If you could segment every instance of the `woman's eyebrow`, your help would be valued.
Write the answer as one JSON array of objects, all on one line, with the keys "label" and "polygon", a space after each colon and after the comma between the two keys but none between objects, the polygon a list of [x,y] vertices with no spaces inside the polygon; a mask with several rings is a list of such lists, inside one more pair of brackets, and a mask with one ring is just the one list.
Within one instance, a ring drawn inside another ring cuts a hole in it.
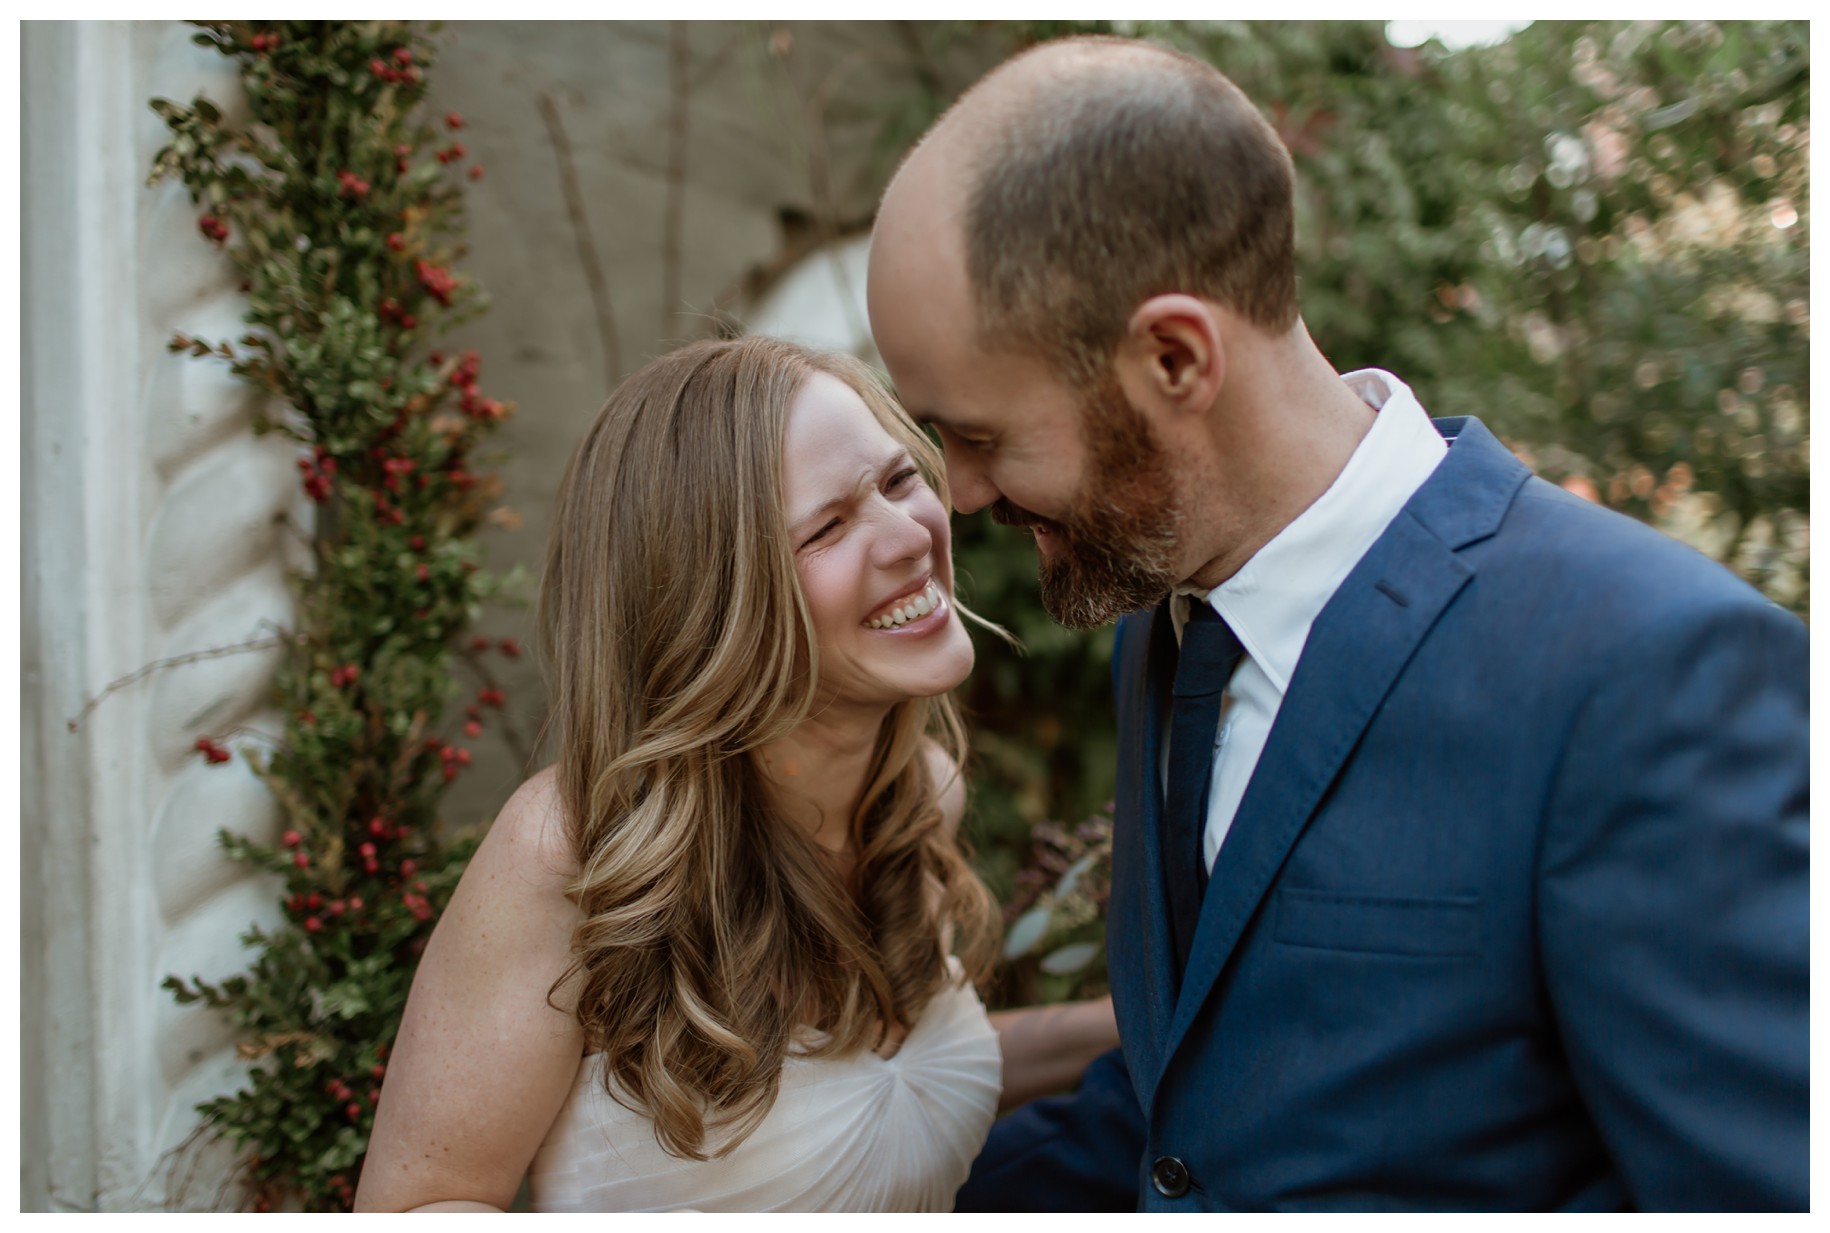
[{"label": "woman's eyebrow", "polygon": [[852,502],[859,492],[874,485],[885,474],[906,465],[913,466],[912,456],[906,446],[898,446],[893,453],[862,471],[856,484],[851,491],[830,497],[815,508],[795,517],[789,524],[790,531],[799,532],[831,511]]}]

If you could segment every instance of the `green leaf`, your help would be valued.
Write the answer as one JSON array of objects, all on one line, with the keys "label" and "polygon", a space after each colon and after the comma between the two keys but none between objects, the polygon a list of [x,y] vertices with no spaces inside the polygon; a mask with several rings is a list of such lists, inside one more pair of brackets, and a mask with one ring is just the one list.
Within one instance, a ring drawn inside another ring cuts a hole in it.
[{"label": "green leaf", "polygon": [[1069,975],[1081,972],[1088,967],[1100,949],[1099,943],[1091,942],[1079,942],[1066,945],[1050,953],[1041,960],[1039,965],[1042,971],[1052,975]]},{"label": "green leaf", "polygon": [[1024,913],[1011,925],[1006,934],[1003,953],[1005,958],[1014,960],[1028,953],[1041,941],[1048,931],[1051,913],[1048,903],[1039,903]]}]

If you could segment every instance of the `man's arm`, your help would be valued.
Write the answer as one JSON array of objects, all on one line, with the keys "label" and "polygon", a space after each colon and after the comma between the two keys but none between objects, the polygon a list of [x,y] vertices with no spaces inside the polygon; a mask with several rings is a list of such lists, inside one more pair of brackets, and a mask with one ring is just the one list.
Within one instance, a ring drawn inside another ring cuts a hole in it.
[{"label": "man's arm", "polygon": [[1730,1210],[1805,1209],[1809,1203],[1808,647],[1804,628],[1791,616],[1749,600],[1700,613],[1664,614],[1611,661],[1572,729],[1547,820],[1540,872],[1539,909],[1545,976],[1575,1078],[1636,1205],[1645,1209]]},{"label": "man's arm", "polygon": [[1013,1212],[1135,1211],[1144,1136],[1143,1118],[1119,1049],[1112,1049],[1092,1061],[1074,1095],[1033,1101],[998,1121],[956,1200],[956,1211]]}]

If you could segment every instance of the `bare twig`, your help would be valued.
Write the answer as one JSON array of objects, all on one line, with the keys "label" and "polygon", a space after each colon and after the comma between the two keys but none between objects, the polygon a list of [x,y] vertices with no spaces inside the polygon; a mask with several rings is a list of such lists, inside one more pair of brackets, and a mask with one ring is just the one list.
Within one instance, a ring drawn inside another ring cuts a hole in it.
[{"label": "bare twig", "polygon": [[88,701],[76,717],[68,721],[68,728],[73,734],[108,696],[158,671],[208,659],[283,646],[292,636],[281,631],[274,635],[224,647],[212,648],[154,661],[109,683],[102,691]]},{"label": "bare twig", "polygon": [[[526,768],[531,758],[531,747],[519,730],[508,710],[504,707],[499,712],[502,726],[504,742],[508,745],[511,754]],[[480,654],[470,651],[460,651],[459,655],[467,662],[486,687],[500,691],[501,687],[500,681],[485,665]]]},{"label": "bare twig", "polygon": [[536,99],[555,151],[560,183],[582,270],[592,301],[598,324],[602,349],[606,392],[619,382],[621,362],[620,345],[607,283],[591,234],[589,219],[578,180],[573,152],[557,107],[549,94],[543,93]]},{"label": "bare twig", "polygon": [[676,317],[682,306],[682,269],[689,106],[691,93],[689,27],[687,22],[677,20],[670,24],[670,71],[669,157],[667,172],[667,193],[662,246],[663,276],[662,337],[672,337]]}]

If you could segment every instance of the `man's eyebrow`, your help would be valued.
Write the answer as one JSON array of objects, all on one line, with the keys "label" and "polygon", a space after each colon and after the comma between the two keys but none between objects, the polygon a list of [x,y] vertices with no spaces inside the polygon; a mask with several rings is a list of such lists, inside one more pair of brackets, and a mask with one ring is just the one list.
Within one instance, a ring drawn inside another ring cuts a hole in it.
[{"label": "man's eyebrow", "polygon": [[919,427],[944,429],[957,435],[970,437],[988,435],[988,430],[973,422],[927,410],[917,411],[904,407]]}]

